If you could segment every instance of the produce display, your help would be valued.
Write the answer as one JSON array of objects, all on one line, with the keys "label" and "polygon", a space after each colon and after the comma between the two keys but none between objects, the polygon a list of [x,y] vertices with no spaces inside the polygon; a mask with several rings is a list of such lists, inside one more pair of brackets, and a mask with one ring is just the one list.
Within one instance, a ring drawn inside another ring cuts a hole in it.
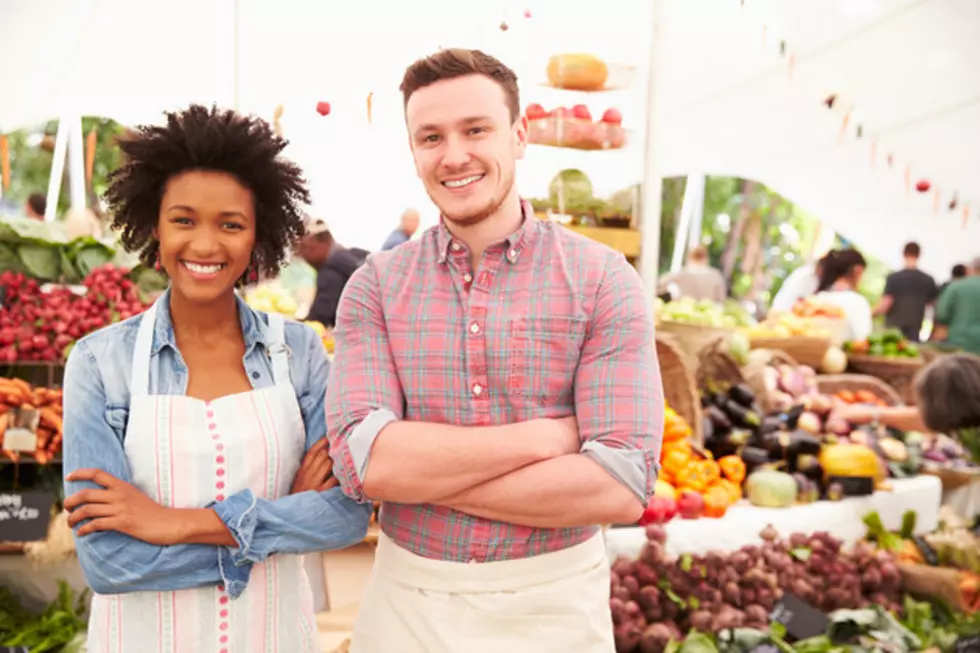
[{"label": "produce display", "polygon": [[[707,635],[701,641],[715,645],[716,637],[731,638],[741,629],[752,629],[752,639],[768,636],[770,614],[784,593],[791,593],[822,612],[879,607],[894,612],[902,612],[901,577],[892,555],[866,544],[845,552],[840,541],[823,532],[809,534],[795,533],[783,538],[771,525],[760,532],[761,542],[729,553],[713,552],[702,555],[668,556],[666,547],[667,533],[660,525],[646,526],[647,541],[636,561],[620,557],[612,566],[610,605],[615,626],[616,650],[620,653],[660,653],[691,630]],[[801,647],[802,641],[793,650],[832,650]],[[689,650],[720,650],[716,648],[693,648]],[[750,650],[746,648],[727,648],[722,650]]]},{"label": "produce display", "polygon": [[801,316],[791,312],[769,314],[763,321],[747,330],[747,335],[754,339],[765,339],[799,337],[830,338],[832,333],[828,326],[827,317]]},{"label": "produce display", "polygon": [[839,319],[845,318],[845,313],[843,309],[836,305],[821,300],[812,296],[799,299],[794,305],[791,311],[793,315],[804,318],[816,318]]},{"label": "produce display", "polygon": [[0,586],[0,647],[10,647],[10,651],[20,651],[34,653],[84,653],[86,649],[86,621],[84,616],[86,612],[87,591],[76,597],[70,586],[63,581],[59,581],[59,591],[57,599],[45,608],[39,615],[26,609],[8,588]]},{"label": "produce display", "polygon": [[128,318],[145,310],[149,305],[142,300],[137,283],[132,279],[130,270],[110,263],[94,269],[83,280],[81,289],[56,286],[43,290],[37,281],[20,273],[8,271],[0,273],[0,287],[5,295],[0,311],[0,362],[12,363],[18,361],[59,361],[63,359],[76,339],[116,321]]},{"label": "produce display", "polygon": [[626,146],[626,133],[622,125],[622,116],[619,110],[614,108],[607,109],[598,120],[594,120],[589,108],[582,103],[571,107],[558,107],[549,111],[539,104],[528,105],[525,112],[528,120],[528,142],[535,144],[589,150],[620,149]]},{"label": "produce display", "polygon": [[596,91],[603,90],[609,76],[609,69],[606,63],[598,57],[587,53],[573,53],[569,54],[558,54],[551,57],[547,67],[547,75],[549,82],[553,87],[567,90],[590,91]]},{"label": "produce display", "polygon": [[252,289],[245,297],[246,304],[256,310],[268,313],[278,313],[290,317],[295,316],[298,309],[296,301],[289,292],[267,283]]},{"label": "produce display", "polygon": [[35,280],[68,283],[77,283],[101,266],[114,260],[116,249],[109,244],[88,236],[70,240],[65,222],[45,222],[22,217],[1,217],[0,222],[0,272],[24,273]]},{"label": "produce display", "polygon": [[927,434],[916,432],[910,432],[906,434],[906,443],[919,448],[924,465],[939,469],[946,469],[970,472],[980,472],[980,452],[971,448],[972,441],[970,432],[958,433],[959,441],[945,434]]},{"label": "produce display", "polygon": [[661,321],[672,322],[725,329],[731,329],[751,326],[756,322],[749,312],[737,301],[731,300],[721,303],[714,302],[710,300],[698,300],[688,297],[683,297],[666,303],[658,297],[655,301],[655,312]]},{"label": "produce display", "polygon": [[[60,452],[63,438],[62,408],[62,393],[61,389],[33,388],[21,379],[0,378],[0,446],[4,441],[4,437],[8,429],[14,426],[11,418],[16,410],[38,410],[37,436],[35,450],[30,454],[38,464],[45,464],[52,461]],[[17,463],[21,456],[19,452],[3,449],[3,457]]]},{"label": "produce display", "polygon": [[889,329],[882,332],[873,334],[865,340],[857,341],[849,341],[844,344],[844,351],[848,354],[873,356],[889,358],[908,359],[916,359],[920,357],[919,347],[906,339],[898,329]]}]

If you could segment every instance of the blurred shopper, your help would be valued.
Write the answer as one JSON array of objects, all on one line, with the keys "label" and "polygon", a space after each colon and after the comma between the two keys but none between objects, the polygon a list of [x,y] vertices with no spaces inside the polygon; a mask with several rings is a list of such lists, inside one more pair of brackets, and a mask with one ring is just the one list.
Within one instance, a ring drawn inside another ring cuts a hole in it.
[{"label": "blurred shopper", "polygon": [[900,329],[907,340],[915,342],[919,341],[925,315],[926,307],[934,302],[938,295],[938,288],[934,278],[917,268],[921,252],[918,243],[908,242],[903,249],[904,269],[888,274],[883,295],[874,309],[874,315],[885,315],[885,322],[887,327]]},{"label": "blurred shopper", "polygon": [[44,220],[44,216],[46,211],[47,201],[45,195],[38,193],[33,193],[28,198],[27,202],[25,203],[24,210],[26,217],[38,220]]},{"label": "blurred shopper", "polygon": [[420,220],[420,216],[417,210],[410,208],[402,214],[399,225],[389,236],[383,245],[381,250],[386,251],[392,249],[410,240],[419,227]]},{"label": "blurred shopper", "polygon": [[969,270],[967,266],[963,264],[956,264],[951,269],[950,280],[945,282],[940,286],[938,296],[941,297],[943,292],[954,281],[964,278],[968,276]]},{"label": "blurred shopper", "polygon": [[980,256],[972,262],[972,273],[964,278],[951,282],[942,294],[936,312],[936,322],[945,329],[944,342],[965,351],[980,355]]},{"label": "blurred shopper", "polygon": [[807,263],[795,269],[787,276],[772,302],[770,310],[776,312],[789,312],[799,300],[811,296],[816,293],[819,285],[824,263],[830,252],[814,263]]},{"label": "blurred shopper", "polygon": [[678,290],[678,297],[687,297],[699,300],[705,299],[720,302],[724,301],[727,295],[725,279],[720,271],[710,266],[708,252],[704,245],[698,245],[689,252],[687,264],[682,270],[674,274],[665,276],[661,283],[661,287],[675,285]]},{"label": "blurred shopper", "polygon": [[824,260],[821,277],[816,296],[820,301],[840,307],[844,311],[848,325],[848,332],[845,337],[849,340],[864,340],[871,334],[873,327],[871,306],[867,299],[857,291],[867,263],[861,253],[852,248],[830,252]]},{"label": "blurred shopper", "polygon": [[297,252],[310,266],[317,270],[317,283],[316,294],[305,320],[319,322],[329,328],[333,327],[336,321],[337,308],[344,288],[352,275],[365,261],[368,252],[360,249],[348,249],[336,242],[324,219],[307,218],[307,231],[298,248]]}]

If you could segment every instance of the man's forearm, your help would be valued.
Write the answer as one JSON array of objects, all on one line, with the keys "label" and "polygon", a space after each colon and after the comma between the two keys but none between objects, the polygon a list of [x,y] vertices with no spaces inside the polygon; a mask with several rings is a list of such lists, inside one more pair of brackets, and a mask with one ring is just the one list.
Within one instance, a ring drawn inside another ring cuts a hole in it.
[{"label": "man's forearm", "polygon": [[639,519],[643,510],[643,504],[630,490],[585,454],[572,454],[554,458],[525,467],[435,503],[483,518],[541,528],[555,528],[614,523],[633,523]]},{"label": "man's forearm", "polygon": [[526,466],[566,452],[557,450],[556,439],[540,431],[544,428],[543,420],[507,425],[483,427],[460,427],[424,422],[398,421],[385,426],[374,441],[363,481],[364,494],[372,499],[406,503],[431,503],[440,498],[450,496]]}]

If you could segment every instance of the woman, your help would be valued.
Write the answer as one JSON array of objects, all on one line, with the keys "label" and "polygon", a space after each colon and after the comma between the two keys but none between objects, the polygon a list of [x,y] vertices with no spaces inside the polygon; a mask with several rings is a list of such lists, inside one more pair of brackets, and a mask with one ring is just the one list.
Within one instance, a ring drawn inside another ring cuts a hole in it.
[{"label": "woman", "polygon": [[843,309],[848,327],[844,337],[848,340],[864,340],[872,333],[873,323],[871,306],[865,297],[856,292],[867,264],[864,258],[856,249],[832,250],[823,261],[820,280],[815,297],[818,301],[834,305]]},{"label": "woman", "polygon": [[261,120],[194,105],[185,111],[167,115],[166,126],[140,127],[119,143],[127,162],[111,176],[106,198],[125,247],[168,274],[171,288],[145,313],[86,336],[75,345],[67,363],[64,386],[64,464],[69,522],[75,530],[78,556],[94,595],[87,643],[92,653],[294,651],[318,651],[311,590],[299,553],[350,546],[365,536],[371,508],[345,498],[332,476],[325,436],[324,399],[329,366],[319,337],[307,326],[251,310],[235,293],[236,286],[259,275],[274,275],[285,261],[288,249],[304,232],[299,204],[309,199],[300,169],[279,156],[286,143]]}]

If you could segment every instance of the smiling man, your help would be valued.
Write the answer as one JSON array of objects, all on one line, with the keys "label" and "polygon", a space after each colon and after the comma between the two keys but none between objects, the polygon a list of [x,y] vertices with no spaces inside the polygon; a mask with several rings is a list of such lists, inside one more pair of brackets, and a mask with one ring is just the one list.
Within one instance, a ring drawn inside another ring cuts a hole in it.
[{"label": "smiling man", "polygon": [[520,113],[516,76],[499,61],[477,50],[445,50],[409,66],[402,83],[409,140],[418,175],[441,214],[440,224],[392,251],[373,254],[349,281],[338,310],[335,361],[327,398],[328,437],[338,479],[351,498],[381,500],[381,535],[373,574],[362,603],[352,641],[352,653],[548,652],[612,653],[614,649],[609,604],[609,571],[600,524],[636,522],[653,491],[663,423],[663,401],[648,293],[622,255],[552,223],[538,220],[516,191],[515,169],[527,146],[527,121]]}]

